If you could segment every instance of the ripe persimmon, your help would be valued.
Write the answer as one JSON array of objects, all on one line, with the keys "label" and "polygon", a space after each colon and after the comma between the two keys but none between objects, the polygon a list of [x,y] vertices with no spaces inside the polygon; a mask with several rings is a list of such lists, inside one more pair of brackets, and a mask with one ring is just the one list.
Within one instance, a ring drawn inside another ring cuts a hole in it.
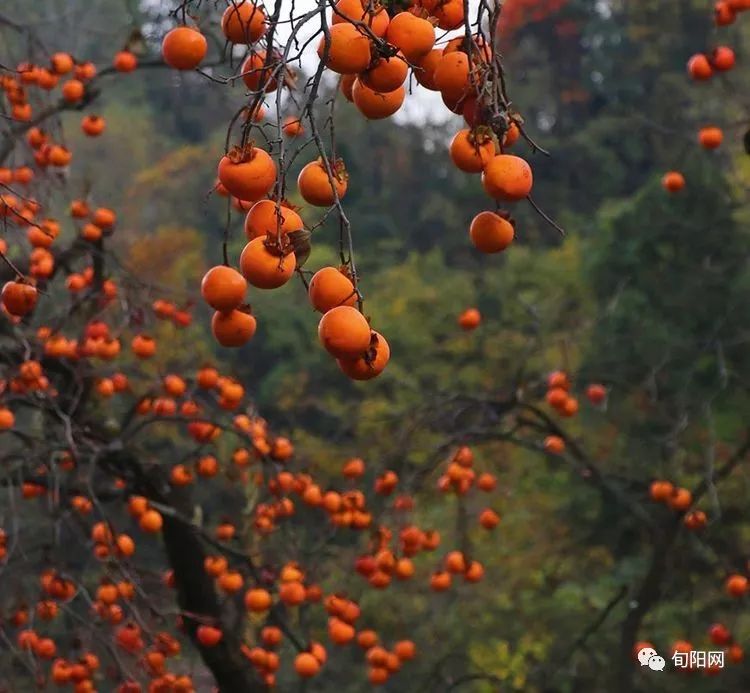
[{"label": "ripe persimmon", "polygon": [[385,57],[381,57],[375,60],[371,66],[364,72],[359,75],[359,81],[363,84],[376,92],[386,93],[394,91],[404,84],[408,71],[408,66],[402,55],[397,54],[396,56]]},{"label": "ripe persimmon", "polygon": [[699,81],[705,81],[711,78],[713,74],[713,69],[707,56],[703,54],[694,54],[689,60],[687,66],[688,72],[692,79]]},{"label": "ripe persimmon", "polygon": [[720,71],[727,71],[732,69],[736,62],[735,52],[730,48],[726,46],[718,46],[713,50],[708,58],[713,69]]},{"label": "ripe persimmon", "polygon": [[489,492],[495,489],[497,482],[496,478],[493,474],[485,472],[479,475],[477,479],[476,485],[480,490],[485,492]]},{"label": "ripe persimmon", "polygon": [[200,644],[205,647],[214,647],[222,640],[223,634],[220,629],[209,625],[201,625],[196,630],[196,637]]},{"label": "ripe persimmon", "polygon": [[328,207],[334,204],[334,187],[339,200],[346,194],[348,183],[348,175],[342,160],[331,162],[333,186],[330,180],[325,166],[322,160],[318,159],[305,165],[300,172],[297,182],[300,194],[306,202],[315,206]]},{"label": "ripe persimmon", "polygon": [[723,140],[723,133],[720,128],[712,126],[708,126],[701,129],[698,134],[698,138],[700,145],[706,149],[715,149],[719,147]]},{"label": "ripe persimmon", "polygon": [[0,431],[12,429],[15,424],[15,417],[12,411],[6,407],[0,407]]},{"label": "ripe persimmon", "polygon": [[561,416],[570,417],[575,416],[579,409],[579,405],[578,400],[574,397],[568,396],[562,405],[558,410]]},{"label": "ripe persimmon", "polygon": [[131,343],[131,347],[134,354],[139,358],[144,359],[152,357],[156,352],[156,342],[151,336],[140,334],[134,337]]},{"label": "ripe persimmon", "polygon": [[463,129],[458,131],[451,141],[449,149],[451,160],[460,170],[470,173],[480,173],[488,162],[495,156],[496,150],[494,141],[489,130],[485,128],[480,128],[475,130]]},{"label": "ripe persimmon", "polygon": [[376,36],[382,38],[386,34],[390,21],[389,16],[385,8],[378,3],[370,4],[369,0],[338,0],[335,5],[335,10],[332,15],[332,25],[344,23],[350,20],[364,24]]},{"label": "ripe persimmon", "polygon": [[482,174],[482,185],[489,196],[497,200],[516,201],[526,198],[531,191],[533,183],[533,175],[529,164],[523,159],[514,155],[500,154],[495,156],[487,163]]},{"label": "ripe persimmon", "polygon": [[85,134],[91,137],[96,137],[100,135],[104,132],[106,125],[105,119],[100,116],[91,114],[84,117],[81,122],[81,128],[84,133]]},{"label": "ripe persimmon", "polygon": [[663,176],[662,181],[662,185],[668,192],[673,193],[681,191],[685,187],[686,183],[685,179],[682,173],[675,171],[670,171]]},{"label": "ripe persimmon", "polygon": [[686,512],[692,504],[693,501],[691,492],[685,488],[675,488],[671,496],[667,499],[667,503],[670,508],[678,512]]},{"label": "ripe persimmon", "polygon": [[170,396],[178,398],[183,396],[187,389],[187,384],[183,378],[175,374],[167,374],[163,380],[163,386],[166,393]]},{"label": "ripe persimmon", "polygon": [[233,571],[224,571],[219,576],[217,580],[218,586],[225,592],[235,594],[243,587],[243,577],[239,572]]},{"label": "ripe persimmon", "polygon": [[440,571],[433,573],[430,579],[430,587],[433,591],[440,592],[448,590],[452,583],[452,578],[450,573],[446,571]]},{"label": "ripe persimmon", "polygon": [[196,465],[196,471],[199,476],[205,478],[210,478],[216,476],[219,468],[217,459],[209,454],[199,459]]},{"label": "ripe persimmon", "polygon": [[390,358],[390,348],[387,341],[377,331],[372,331],[369,347],[365,353],[353,359],[347,358],[339,358],[337,362],[340,369],[351,379],[363,381],[377,377],[386,367]]},{"label": "ripe persimmon", "polygon": [[22,317],[32,311],[37,303],[38,295],[37,288],[27,281],[16,280],[7,282],[3,287],[1,295],[2,304],[9,314],[13,316]]},{"label": "ripe persimmon", "polygon": [[357,78],[357,74],[350,74],[346,75],[342,75],[339,84],[339,88],[341,92],[344,96],[349,102],[353,102],[352,90],[354,82]]},{"label": "ripe persimmon", "polygon": [[[26,136],[29,144],[32,148],[37,149],[41,147],[46,143],[48,138],[46,133],[41,129],[37,127],[33,127],[28,132]],[[4,176],[0,176],[0,182],[11,183],[12,177],[9,170],[7,175],[6,173],[7,180],[2,180]]]},{"label": "ripe persimmon", "polygon": [[196,27],[180,26],[170,30],[163,38],[161,49],[163,59],[170,67],[180,70],[194,70],[206,56],[208,45],[205,37]]},{"label": "ripe persimmon", "polygon": [[480,251],[484,253],[495,253],[504,251],[512,242],[514,238],[514,228],[511,222],[494,212],[484,211],[475,216],[470,225],[469,233],[472,244]]},{"label": "ripe persimmon", "polygon": [[80,219],[88,216],[90,212],[89,206],[85,200],[77,199],[71,202],[69,210],[72,217]]},{"label": "ripe persimmon", "polygon": [[667,502],[674,492],[674,487],[672,483],[662,480],[656,480],[651,483],[649,491],[650,498],[654,501],[659,502]]},{"label": "ripe persimmon", "polygon": [[469,562],[463,576],[465,581],[473,583],[479,582],[484,577],[484,568],[479,561],[474,560]]},{"label": "ripe persimmon", "polygon": [[315,656],[308,652],[302,652],[297,654],[294,661],[294,668],[298,675],[303,678],[312,678],[320,672],[321,664]]},{"label": "ripe persimmon", "polygon": [[482,317],[480,311],[475,308],[468,308],[460,314],[457,321],[459,326],[466,331],[471,331],[475,329],[480,325]]},{"label": "ripe persimmon", "polygon": [[63,52],[58,52],[52,55],[50,62],[50,66],[55,75],[62,75],[70,73],[74,67],[74,62],[72,57],[70,54]]},{"label": "ripe persimmon", "polygon": [[34,647],[34,651],[37,656],[43,659],[51,659],[55,656],[57,649],[55,642],[50,638],[40,638],[36,643]]},{"label": "ripe persimmon", "polygon": [[339,23],[330,27],[328,37],[322,36],[317,49],[318,55],[329,69],[340,74],[354,74],[366,71],[371,61],[370,40],[355,25],[348,23]]},{"label": "ripe persimmon", "polygon": [[727,651],[727,657],[729,661],[736,664],[742,662],[744,658],[744,652],[742,646],[735,643],[730,646]]},{"label": "ripe persimmon", "polygon": [[406,92],[404,86],[397,87],[394,91],[383,93],[375,91],[367,86],[358,78],[354,83],[352,90],[353,101],[358,110],[368,119],[375,120],[389,117],[399,110],[405,99]]},{"label": "ripe persimmon", "polygon": [[732,574],[726,579],[725,588],[728,594],[733,597],[740,597],[745,595],[748,590],[748,580],[745,576],[738,574]]},{"label": "ripe persimmon", "polygon": [[198,386],[204,389],[210,389],[216,386],[219,379],[219,375],[217,370],[210,366],[203,366],[198,372],[196,379]]},{"label": "ripe persimmon", "polygon": [[733,23],[736,19],[736,13],[727,1],[723,0],[717,2],[714,10],[715,22],[717,26],[727,26]]},{"label": "ripe persimmon", "polygon": [[683,519],[683,523],[690,531],[696,531],[705,527],[707,523],[707,516],[705,512],[700,510],[695,510],[687,513]]},{"label": "ripe persimmon", "polygon": [[89,81],[95,77],[97,73],[97,67],[91,62],[86,62],[75,65],[74,72],[76,78],[84,82]]},{"label": "ripe persimmon", "polygon": [[[33,113],[32,105],[28,103],[17,103],[12,106],[11,115],[15,120],[27,122],[31,120]],[[43,157],[43,153],[37,152],[35,157]],[[37,158],[38,162],[43,165],[43,159]]]},{"label": "ripe persimmon", "polygon": [[355,479],[360,477],[364,474],[365,468],[365,462],[360,458],[353,458],[346,461],[342,469],[342,474],[349,479]]},{"label": "ripe persimmon", "polygon": [[372,630],[362,630],[357,635],[357,644],[364,649],[367,650],[375,646],[378,642],[378,637],[376,632]]},{"label": "ripe persimmon", "polygon": [[318,333],[321,343],[327,351],[337,358],[349,359],[358,358],[365,353],[370,345],[371,337],[371,329],[366,319],[356,308],[344,305],[335,307],[325,313],[319,322]]},{"label": "ripe persimmon", "polygon": [[279,590],[279,599],[288,606],[296,606],[304,603],[306,594],[305,589],[301,582],[295,581],[281,583]]},{"label": "ripe persimmon", "polygon": [[386,33],[387,42],[398,48],[409,62],[415,63],[428,54],[435,44],[435,33],[433,25],[428,21],[407,11],[403,11],[396,14],[391,20]]},{"label": "ripe persimmon", "polygon": [[441,0],[438,2],[427,2],[427,6],[434,6],[430,13],[438,19],[438,27],[446,31],[456,29],[462,26],[464,19],[464,9],[463,0]]},{"label": "ripe persimmon", "polygon": [[119,534],[115,541],[115,546],[119,555],[125,557],[131,557],[135,552],[135,543],[129,535],[125,534]]},{"label": "ripe persimmon", "polygon": [[223,13],[221,21],[221,27],[224,34],[229,41],[236,44],[249,44],[257,41],[264,36],[267,30],[267,16],[263,6],[255,3],[251,0],[234,0]]},{"label": "ripe persimmon", "polygon": [[294,272],[296,263],[295,255],[288,242],[279,250],[274,242],[266,238],[258,237],[248,242],[241,253],[240,260],[240,268],[243,275],[251,285],[263,289],[273,289],[282,286],[290,279]]},{"label": "ripe persimmon", "polygon": [[434,75],[434,83],[445,99],[453,103],[458,102],[467,96],[470,82],[470,68],[468,56],[464,53],[459,51],[448,53],[443,53],[435,68]]},{"label": "ripe persimmon", "polygon": [[201,283],[201,294],[208,305],[218,311],[227,312],[233,310],[243,303],[247,287],[247,283],[243,276],[236,270],[230,267],[222,265],[217,265],[209,270],[204,276]]},{"label": "ripe persimmon", "polygon": [[486,529],[492,529],[498,525],[500,521],[500,517],[495,511],[490,508],[486,508],[479,514],[479,522],[482,527]]},{"label": "ripe persimmon", "polygon": [[276,236],[278,232],[287,233],[303,229],[304,224],[299,214],[293,209],[283,203],[279,205],[273,200],[260,200],[253,205],[248,212],[244,224],[245,234],[249,240],[261,237],[265,237],[269,234]]},{"label": "ripe persimmon", "polygon": [[329,637],[332,642],[338,645],[343,645],[352,641],[356,634],[354,627],[339,618],[334,617],[329,619],[328,628]]},{"label": "ripe persimmon", "polygon": [[23,184],[28,184],[33,180],[35,176],[34,171],[30,167],[26,166],[22,166],[14,170],[12,174],[12,179],[17,182]]},{"label": "ripe persimmon", "polygon": [[265,196],[271,189],[275,183],[277,171],[275,163],[267,152],[252,145],[244,147],[236,147],[230,150],[220,161],[218,167],[218,177],[223,186],[233,195],[241,200],[255,201]]},{"label": "ripe persimmon", "polygon": [[58,167],[65,167],[72,161],[72,152],[66,147],[59,145],[51,145],[47,151],[48,160],[50,165]]},{"label": "ripe persimmon", "polygon": [[113,66],[117,72],[128,73],[132,72],[137,68],[138,62],[137,57],[130,51],[124,50],[126,51],[121,51],[115,54],[113,61]]},{"label": "ripe persimmon", "polygon": [[279,645],[283,638],[283,634],[280,628],[273,626],[265,626],[261,631],[261,640],[266,647],[274,647]]},{"label": "ripe persimmon", "polygon": [[290,115],[284,119],[282,127],[284,134],[290,137],[297,137],[304,134],[305,129],[300,118]]},{"label": "ripe persimmon", "polygon": [[266,51],[259,50],[251,53],[242,64],[240,70],[243,81],[249,90],[254,92],[262,90],[268,93],[275,91],[277,87],[277,81],[274,76],[274,72],[273,63],[266,67]]},{"label": "ripe persimmon", "polygon": [[445,558],[445,564],[446,570],[451,573],[463,573],[466,569],[467,565],[465,556],[462,552],[456,550],[448,553]]},{"label": "ripe persimmon", "polygon": [[443,54],[443,49],[432,49],[415,63],[415,68],[413,73],[418,83],[427,89],[433,91],[439,91],[435,83],[434,76],[435,70]]},{"label": "ripe persimmon", "polygon": [[602,404],[607,399],[607,390],[605,386],[597,383],[591,383],[586,390],[586,396],[593,405],[597,406]]},{"label": "ripe persimmon", "polygon": [[416,647],[413,641],[408,640],[397,641],[393,646],[393,653],[402,661],[408,661],[413,660],[416,656]]},{"label": "ripe persimmon", "polygon": [[144,532],[151,533],[156,533],[161,530],[163,523],[163,519],[160,513],[153,509],[148,509],[139,517],[139,526]]},{"label": "ripe persimmon", "polygon": [[[148,509],[148,502],[146,498],[142,496],[134,496],[129,496],[128,503],[128,511],[133,517],[138,518]],[[107,526],[102,524],[97,526],[100,535],[108,530]],[[99,542],[105,541],[106,540],[94,535],[92,530],[92,539]]]},{"label": "ripe persimmon", "polygon": [[521,135],[521,131],[517,123],[513,121],[511,121],[508,128],[504,134],[502,144],[504,148],[509,148],[518,140]]},{"label": "ripe persimmon", "polygon": [[559,455],[563,453],[565,449],[565,441],[560,437],[556,435],[550,435],[545,438],[543,445],[545,451],[551,454]]},{"label": "ripe persimmon", "polygon": [[257,326],[256,320],[252,314],[244,310],[232,310],[228,312],[217,312],[213,315],[211,323],[212,332],[219,344],[225,347],[240,347],[249,341],[255,333]]},{"label": "ripe persimmon", "polygon": [[309,284],[308,294],[312,305],[315,310],[324,313],[339,305],[354,306],[358,300],[352,281],[343,270],[332,267],[325,267],[314,274]]},{"label": "ripe persimmon", "polygon": [[260,588],[251,588],[244,594],[244,602],[246,609],[252,612],[259,613],[267,611],[270,607],[272,603],[272,599],[270,594],[267,590]]},{"label": "ripe persimmon", "polygon": [[293,456],[294,450],[293,445],[289,439],[284,437],[278,437],[274,439],[269,455],[274,460],[282,462],[289,460]]},{"label": "ripe persimmon", "polygon": [[83,83],[76,79],[72,79],[63,84],[61,92],[62,92],[63,99],[69,103],[75,103],[81,100],[84,96],[85,90]]},{"label": "ripe persimmon", "polygon": [[81,237],[85,240],[93,243],[99,241],[102,237],[102,229],[98,226],[92,223],[88,223],[83,226],[80,233]]}]

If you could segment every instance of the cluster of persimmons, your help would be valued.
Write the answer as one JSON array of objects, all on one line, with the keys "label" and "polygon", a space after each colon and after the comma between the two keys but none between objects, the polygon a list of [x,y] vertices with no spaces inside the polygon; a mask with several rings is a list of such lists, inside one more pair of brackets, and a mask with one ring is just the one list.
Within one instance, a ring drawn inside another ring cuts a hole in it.
[{"label": "cluster of persimmons", "polygon": [[[416,555],[439,550],[441,534],[407,520],[415,502],[392,469],[368,477],[364,461],[353,457],[343,465],[340,479],[325,479],[294,468],[294,447],[289,439],[271,434],[265,421],[248,413],[248,395],[240,382],[206,365],[189,374],[170,370],[145,382],[138,362],[161,359],[160,343],[144,328],[149,321],[169,321],[179,328],[189,326],[192,314],[165,296],[151,300],[150,313],[141,311],[142,298],[111,269],[105,273],[98,262],[118,224],[115,210],[94,204],[92,196],[68,198],[66,219],[37,199],[37,187],[52,170],[75,166],[73,153],[43,128],[43,112],[25,99],[28,89],[54,89],[62,77],[61,100],[75,107],[87,105],[89,84],[102,71],[60,52],[46,66],[27,64],[2,79],[3,92],[23,130],[28,161],[0,171],[3,225],[10,232],[0,247],[4,264],[15,274],[2,289],[2,312],[16,341],[0,382],[0,433],[25,439],[29,406],[64,407],[63,373],[73,372],[88,385],[85,395],[99,411],[117,413],[123,405],[129,413],[123,421],[123,438],[153,422],[181,425],[197,447],[193,458],[170,465],[167,482],[176,489],[223,480],[254,484],[266,495],[252,513],[252,528],[259,537],[271,537],[282,523],[294,521],[301,506],[318,510],[335,527],[374,537],[354,565],[374,589],[386,589],[392,580],[410,580],[418,574]],[[177,659],[186,635],[180,616],[174,629],[145,618],[141,607],[160,608],[143,590],[139,546],[163,535],[165,506],[131,490],[128,480],[115,475],[108,493],[118,493],[125,512],[107,513],[93,489],[81,485],[96,457],[72,415],[58,409],[72,436],[63,444],[50,431],[50,456],[34,461],[18,488],[25,502],[73,517],[86,530],[86,545],[96,565],[83,576],[49,559],[35,582],[27,581],[12,599],[4,628],[18,654],[32,662],[38,684],[50,682],[85,693],[112,679],[119,693],[138,693],[144,680],[152,693],[193,691],[196,685]],[[209,529],[213,548],[203,565],[221,601],[238,598],[255,628],[238,648],[264,684],[273,685],[289,644],[285,627],[277,624],[278,612],[319,605],[326,615],[328,644],[312,639],[302,642],[290,660],[300,678],[315,677],[325,666],[331,648],[355,645],[362,650],[371,684],[383,684],[418,654],[414,642],[404,639],[387,644],[376,631],[364,625],[358,601],[335,590],[325,591],[312,577],[316,569],[291,560],[263,579],[235,559],[243,529],[241,520],[222,517]],[[202,295],[215,311],[211,328],[220,344],[234,347],[248,340],[256,325],[244,302],[248,285],[265,290],[286,283],[297,265],[283,235],[305,228],[297,212],[270,196],[277,179],[275,163],[266,151],[252,145],[228,153],[219,164],[219,187],[245,205],[247,243],[237,271],[225,265],[212,268],[202,280]],[[323,267],[309,279],[310,305],[321,314],[319,339],[349,377],[365,380],[381,372],[388,360],[388,345],[360,312],[360,297],[348,268]],[[493,492],[497,482],[493,474],[475,471],[471,449],[463,446],[451,457],[437,485],[443,493]],[[305,166],[298,180],[300,194],[310,204],[327,208],[346,193],[344,169],[334,164],[335,187],[321,159]],[[448,590],[455,575],[472,584],[483,578],[483,564],[460,549],[450,549],[438,558],[424,583],[437,592]],[[180,27],[164,39],[164,61],[180,70],[196,66],[205,55],[204,39],[197,30]],[[190,614],[201,621],[192,637],[202,651],[220,647],[227,636],[224,624],[212,617]],[[103,635],[104,648],[88,637],[86,646],[64,635],[57,624],[84,609],[88,626]],[[17,535],[0,534],[0,559],[12,567],[25,560],[17,550]],[[389,498],[402,519],[397,528],[379,522],[372,500]],[[243,13],[243,5],[228,7],[223,25],[228,41],[238,40],[233,13]],[[86,115],[80,124],[86,134],[97,137],[106,130],[103,118]],[[137,58],[126,50],[113,58],[116,73],[136,70]],[[489,505],[478,514],[477,525],[492,530],[501,518]],[[213,446],[231,435],[241,439],[225,461]],[[173,571],[163,573],[162,590],[179,589]],[[65,283],[69,304],[53,298],[56,282]],[[193,62],[185,63],[185,41],[193,53]],[[412,13],[398,21],[425,21]],[[345,21],[334,24],[348,31],[355,26]],[[60,261],[70,247],[78,251]]]},{"label": "cluster of persimmons", "polygon": [[[117,431],[125,448],[150,424],[179,426],[191,443],[190,454],[169,466],[166,484],[173,490],[228,482],[260,494],[247,518],[223,516],[191,527],[210,548],[202,569],[220,603],[236,602],[248,617],[237,649],[262,682],[272,687],[285,657],[301,680],[318,676],[337,647],[359,647],[372,685],[384,684],[418,654],[415,643],[407,639],[388,642],[369,626],[356,597],[322,585],[315,563],[283,559],[263,548],[286,523],[306,522],[305,513],[315,513],[338,532],[354,532],[362,541],[352,567],[370,589],[385,590],[396,582],[416,579],[437,593],[482,581],[485,568],[462,535],[450,546],[435,528],[418,526],[412,492],[393,469],[374,471],[360,458],[350,458],[332,478],[304,469],[289,438],[276,435],[253,410],[243,383],[211,366],[168,369],[145,379],[141,361],[160,361],[165,351],[143,325],[160,319],[182,329],[192,322],[190,310],[169,297],[150,298],[150,311],[139,310],[144,298],[99,262],[118,223],[115,210],[94,204],[92,197],[67,196],[67,219],[45,207],[35,186],[46,176],[75,164],[72,151],[44,128],[45,113],[84,107],[95,97],[90,84],[104,72],[127,73],[138,69],[137,55],[124,49],[103,69],[58,52],[46,64],[24,63],[0,77],[1,92],[23,137],[24,161],[0,170],[0,219],[9,236],[0,240],[0,257],[14,276],[2,287],[2,316],[13,339],[0,377],[0,435],[25,441],[34,425],[27,409],[43,411],[50,426],[45,454],[33,457],[19,484],[20,495],[39,516],[72,516],[85,533],[85,548],[93,564],[84,576],[51,559],[3,605],[9,613],[2,626],[16,652],[29,661],[40,686],[49,681],[83,693],[105,686],[127,693],[190,693],[196,686],[177,656],[189,636],[204,655],[235,637],[219,617],[179,612],[175,623],[150,618],[163,596],[186,590],[172,570],[165,571],[153,596],[142,585],[152,565],[141,565],[141,545],[166,540],[165,524],[177,521],[172,507],[133,490],[125,474],[111,474],[107,490],[121,508],[109,514],[87,480],[104,452],[94,445],[94,425],[80,413],[82,399],[101,412],[128,411]],[[440,93],[447,108],[466,122],[448,146],[450,161],[464,173],[477,174],[496,208],[478,213],[468,229],[471,243],[484,254],[504,251],[514,239],[514,221],[498,205],[528,199],[534,179],[528,162],[506,152],[524,134],[522,117],[507,110],[497,78],[498,61],[483,35],[463,35],[440,42],[435,30],[452,31],[466,26],[462,0],[420,0],[399,10],[353,0],[338,0],[317,46],[322,68],[339,76],[339,90],[368,120],[396,114],[406,97],[409,74],[423,87]],[[298,240],[307,229],[299,210],[284,199],[285,175],[273,153],[247,137],[260,114],[260,96],[291,86],[282,54],[261,45],[273,22],[262,5],[248,0],[231,0],[222,15],[221,29],[228,44],[247,47],[239,75],[254,104],[240,143],[219,158],[216,189],[245,213],[245,244],[235,270],[228,262],[211,268],[202,279],[201,295],[214,312],[210,327],[220,346],[240,347],[253,337],[257,325],[247,300],[248,289],[276,290],[302,270],[306,256]],[[318,331],[321,344],[350,379],[367,380],[381,374],[390,359],[389,344],[364,315],[356,271],[350,262],[321,268],[305,282],[310,306],[321,314]],[[439,467],[438,493],[473,498],[477,531],[496,529],[502,518],[489,499],[499,483],[466,446],[457,447]],[[297,193],[311,207],[340,210],[350,182],[343,162],[321,153],[298,173]],[[198,70],[208,54],[208,42],[198,26],[178,26],[167,33],[161,46],[164,63],[177,70]],[[651,485],[651,498],[682,514],[686,527],[699,530],[708,521],[687,490],[659,479]],[[558,417],[575,417],[580,405],[568,373],[555,370],[546,382],[546,402]],[[699,80],[731,67],[735,59],[729,48],[691,59],[690,72]],[[308,606],[325,619],[326,628],[300,640],[286,623]],[[62,633],[63,616],[83,613],[85,625],[104,636],[80,641]],[[26,561],[13,532],[0,531],[0,566]],[[276,115],[286,138],[301,137],[312,111]],[[738,662],[743,652],[725,625],[713,624],[709,636]],[[551,455],[563,455],[570,441],[557,429],[539,447]],[[90,113],[79,122],[84,134],[97,137],[107,129],[103,118]],[[717,23],[728,24],[748,3],[718,2]],[[593,407],[605,407],[609,390],[594,382],[584,389]],[[458,317],[459,327],[470,332],[481,325],[480,311],[470,307]],[[748,593],[747,577],[732,573],[725,589],[734,598]],[[70,374],[86,385],[70,412],[65,408]],[[721,144],[721,129],[706,126],[699,135],[702,146],[713,149]],[[66,223],[77,251],[60,263]],[[59,88],[60,105],[50,109],[39,95]],[[674,173],[664,185],[672,191],[682,187]],[[56,295],[54,283],[60,277],[67,289]],[[188,618],[199,622],[193,634],[184,625]],[[252,553],[244,543],[249,531],[254,536]],[[273,570],[256,570],[267,558]]]},{"label": "cluster of persimmons", "polygon": [[[677,486],[665,479],[657,479],[651,483],[649,493],[653,501],[666,504],[669,509],[682,514],[682,522],[690,531],[702,530],[709,522],[705,510],[693,508],[693,498],[689,489]],[[696,82],[708,82],[718,75],[732,70],[736,63],[735,52],[730,46],[720,45],[707,52],[695,53],[686,64],[689,77]],[[724,27],[733,24],[741,13],[750,10],[750,0],[719,0],[714,7],[714,21],[717,27]],[[709,632],[710,640],[717,645],[728,646],[728,656],[731,662],[743,661],[743,648],[733,641],[728,629],[721,623],[711,625]],[[724,138],[723,129],[714,125],[707,125],[699,129],[697,141],[703,149],[714,150],[721,146]],[[732,574],[726,578],[726,591],[731,597],[744,597],[748,592],[748,580],[744,575]],[[678,171],[670,171],[663,177],[662,184],[669,193],[680,192],[686,185],[685,177]],[[689,652],[693,647],[686,641],[680,641],[673,646],[673,651]]]},{"label": "cluster of persimmons", "polygon": [[[736,63],[735,51],[731,47],[724,45],[719,45],[708,52],[695,53],[687,62],[687,71],[690,78],[697,82],[708,82],[720,74],[727,73],[733,69]],[[746,0],[719,0],[714,6],[714,20],[717,27],[722,27],[734,24],[739,14],[750,9],[750,2]],[[700,128],[697,134],[697,143],[706,150],[714,150],[720,147],[724,139],[724,133],[721,127],[712,124],[708,124]],[[677,193],[685,188],[686,182],[684,175],[680,171],[674,170],[666,173],[662,179],[662,185],[669,193]]]},{"label": "cluster of persimmons", "polygon": [[[450,142],[449,153],[454,166],[468,174],[480,174],[487,195],[498,204],[526,199],[531,191],[533,176],[527,161],[505,152],[522,134],[522,118],[498,105],[497,64],[484,36],[464,34],[437,44],[436,28],[447,32],[464,27],[464,4],[459,0],[421,0],[399,10],[359,0],[338,0],[317,44],[321,70],[338,75],[340,92],[368,119],[386,118],[397,112],[406,98],[409,74],[426,89],[439,92],[448,110],[463,115],[466,125]],[[202,283],[203,297],[215,311],[212,321],[213,334],[222,346],[239,347],[251,339],[256,331],[256,320],[246,299],[247,285],[268,291],[286,284],[307,259],[299,256],[298,236],[307,232],[298,210],[280,195],[286,188],[286,175],[270,152],[248,136],[266,95],[286,87],[293,90],[295,81],[286,79],[290,71],[281,53],[265,44],[270,22],[263,5],[244,0],[226,7],[220,23],[225,39],[234,46],[244,46],[246,55],[237,74],[247,88],[252,106],[240,144],[228,150],[219,162],[217,192],[231,196],[240,209],[248,210],[244,228],[247,239],[236,270],[226,262],[209,270]],[[308,286],[311,306],[322,314],[319,327],[320,341],[346,375],[359,381],[379,376],[390,359],[390,348],[384,336],[371,329],[368,318],[362,313],[362,298],[352,260],[340,267],[326,267],[313,274]],[[297,179],[297,192],[308,205],[329,210],[340,206],[350,183],[343,160],[327,158],[321,149],[321,157],[304,165]],[[198,26],[178,26],[165,35],[161,50],[166,63],[178,70],[198,69],[209,47]],[[496,253],[508,248],[514,237],[514,223],[506,210],[481,211],[470,224],[470,240],[481,253]],[[311,108],[284,117],[283,133],[292,138],[304,133],[303,119],[316,117]]]}]

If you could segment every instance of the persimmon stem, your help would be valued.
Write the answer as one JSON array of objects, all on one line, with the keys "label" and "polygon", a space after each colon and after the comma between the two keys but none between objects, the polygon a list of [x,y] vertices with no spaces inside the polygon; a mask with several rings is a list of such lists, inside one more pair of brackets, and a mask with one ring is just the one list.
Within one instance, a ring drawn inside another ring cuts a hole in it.
[{"label": "persimmon stem", "polygon": [[23,278],[23,274],[11,260],[0,250],[0,259],[2,259],[15,274],[16,274],[17,278]]},{"label": "persimmon stem", "polygon": [[526,196],[528,201],[534,210],[551,226],[562,236],[565,236],[566,234],[565,230],[559,225],[550,217],[538,206],[530,195]]}]

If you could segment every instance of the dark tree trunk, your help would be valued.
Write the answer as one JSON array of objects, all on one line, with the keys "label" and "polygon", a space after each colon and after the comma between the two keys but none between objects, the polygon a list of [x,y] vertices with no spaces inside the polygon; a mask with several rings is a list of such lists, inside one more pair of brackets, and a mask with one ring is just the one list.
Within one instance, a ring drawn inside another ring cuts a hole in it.
[{"label": "dark tree trunk", "polygon": [[[173,571],[178,603],[181,609],[187,612],[206,616],[221,624],[221,610],[212,580],[204,570],[205,552],[202,543],[190,526],[178,519],[164,516],[163,537],[169,562]],[[224,634],[222,639],[216,646],[208,648],[201,646],[196,637],[196,631],[200,623],[193,618],[183,617],[184,627],[202,656],[203,661],[213,674],[219,689],[222,693],[251,693],[268,690],[256,677],[249,662],[240,652],[240,642],[231,631],[222,627]]]},{"label": "dark tree trunk", "polygon": [[[169,507],[176,514],[164,513],[162,535],[168,560],[173,573],[178,605],[182,611],[196,616],[184,616],[182,620],[184,632],[188,634],[206,666],[212,672],[220,693],[263,693],[269,689],[259,680],[251,664],[240,651],[241,642],[234,630],[226,625],[212,579],[205,571],[204,562],[206,555],[203,541],[188,519],[192,516],[192,505],[189,491],[171,488],[162,467],[153,467],[147,470],[128,453],[114,453],[107,461],[130,472],[135,491],[155,502]],[[210,623],[222,629],[223,638],[215,647],[203,647],[197,639],[197,630],[201,623]]]}]

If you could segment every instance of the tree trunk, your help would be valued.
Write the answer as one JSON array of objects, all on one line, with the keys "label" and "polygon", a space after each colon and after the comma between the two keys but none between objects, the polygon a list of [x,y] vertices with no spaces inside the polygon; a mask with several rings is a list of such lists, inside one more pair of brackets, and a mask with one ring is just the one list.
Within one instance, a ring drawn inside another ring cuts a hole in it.
[{"label": "tree trunk", "polygon": [[[186,519],[192,516],[192,505],[189,490],[171,489],[163,469],[157,466],[147,470],[128,453],[114,454],[107,461],[130,471],[136,491],[153,501],[167,506],[175,511],[176,516],[164,512],[162,535],[168,560],[173,573],[178,605],[182,611],[205,619],[184,615],[182,619],[184,631],[188,634],[214,678],[220,693],[263,693],[269,689],[257,676],[251,664],[240,651],[241,640],[222,618],[222,608],[216,593],[213,579],[205,572],[204,563],[206,555],[203,542],[197,532]],[[215,647],[203,647],[197,639],[197,628],[204,623],[214,625],[222,630],[223,637]]]},{"label": "tree trunk", "polygon": [[257,678],[249,661],[240,653],[240,641],[233,633],[222,626],[221,610],[212,579],[204,570],[205,552],[202,543],[190,526],[176,518],[164,516],[163,537],[169,562],[173,571],[178,604],[183,611],[209,617],[222,629],[223,638],[215,647],[202,647],[197,640],[196,631],[200,623],[193,618],[183,617],[184,627],[199,651],[204,662],[213,674],[219,689],[222,693],[254,693],[268,690]]},{"label": "tree trunk", "polygon": [[677,536],[681,521],[677,519],[662,533],[655,538],[649,568],[636,594],[630,597],[631,607],[622,623],[618,659],[618,663],[614,670],[615,678],[611,689],[623,693],[631,693],[633,689],[633,677],[639,665],[633,658],[633,647],[636,642],[643,619],[650,610],[660,599],[663,580],[667,572],[667,564],[672,546]]}]

